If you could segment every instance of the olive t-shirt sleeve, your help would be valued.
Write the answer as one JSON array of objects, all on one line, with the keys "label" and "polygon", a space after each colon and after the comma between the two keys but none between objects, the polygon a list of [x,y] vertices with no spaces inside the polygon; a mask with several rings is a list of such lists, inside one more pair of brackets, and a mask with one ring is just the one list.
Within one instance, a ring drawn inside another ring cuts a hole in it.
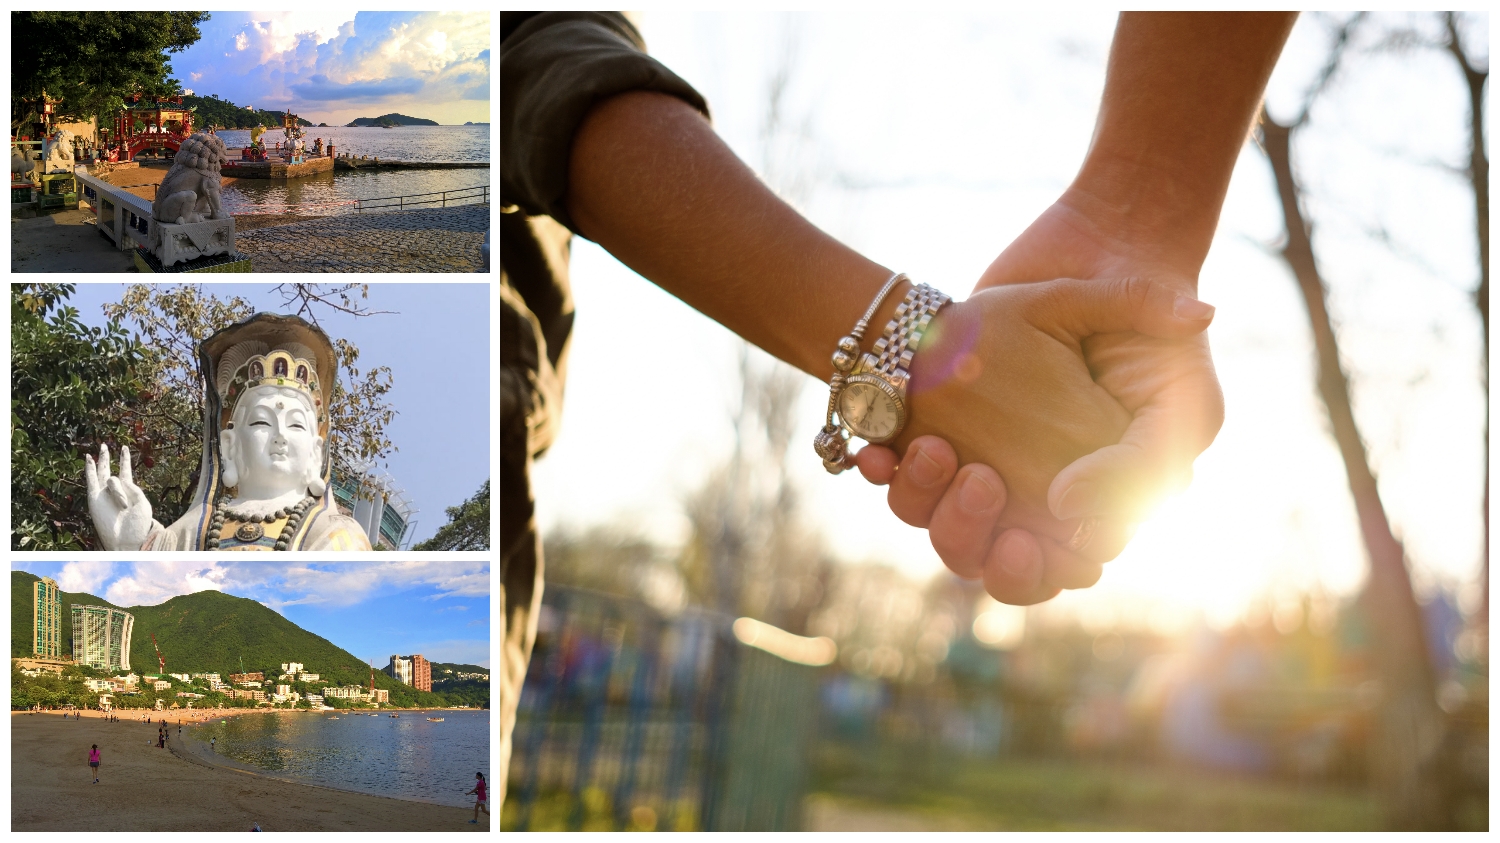
[{"label": "olive t-shirt sleeve", "polygon": [[516,205],[531,216],[548,215],[577,233],[565,206],[569,160],[573,136],[593,104],[628,90],[651,90],[677,96],[708,116],[707,102],[692,86],[645,53],[645,44],[636,28],[618,12],[502,12],[501,71],[501,205]]}]

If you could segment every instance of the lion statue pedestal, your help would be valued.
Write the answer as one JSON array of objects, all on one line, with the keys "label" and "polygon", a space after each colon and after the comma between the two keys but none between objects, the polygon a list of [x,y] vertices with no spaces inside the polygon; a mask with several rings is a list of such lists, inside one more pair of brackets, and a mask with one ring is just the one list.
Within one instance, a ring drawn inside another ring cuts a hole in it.
[{"label": "lion statue pedestal", "polygon": [[174,159],[173,165],[160,186],[152,206],[153,223],[148,246],[164,267],[208,256],[235,253],[234,221],[222,208],[220,199],[221,167],[227,155],[225,145],[218,137],[198,132],[183,142]]}]

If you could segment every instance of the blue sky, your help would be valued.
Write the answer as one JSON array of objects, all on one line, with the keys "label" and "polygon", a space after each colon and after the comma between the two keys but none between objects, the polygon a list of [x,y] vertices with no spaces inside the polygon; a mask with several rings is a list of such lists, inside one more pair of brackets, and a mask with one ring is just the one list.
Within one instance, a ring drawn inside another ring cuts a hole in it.
[{"label": "blue sky", "polygon": [[[390,366],[395,386],[388,396],[398,413],[386,431],[399,450],[389,457],[387,469],[417,511],[411,543],[428,538],[447,521],[444,509],[464,502],[490,475],[490,288],[488,284],[381,283],[369,285],[368,308],[395,313],[358,318],[334,312],[320,311],[318,320],[330,337],[348,339],[360,349],[359,368],[364,372],[377,365]],[[69,302],[87,325],[104,325],[102,305],[120,300],[126,284],[79,284]],[[263,311],[285,312],[272,284],[212,284],[208,290],[221,298],[241,296]]]},{"label": "blue sky", "polygon": [[178,595],[214,590],[260,602],[300,626],[381,667],[393,655],[421,654],[433,661],[465,663],[489,667],[490,570],[488,561],[458,561],[311,563],[296,562],[174,561],[160,562],[13,562],[13,569],[54,578],[64,591],[90,593],[121,606],[155,605]]},{"label": "blue sky", "polygon": [[240,106],[279,110],[288,108],[316,124],[344,125],[356,118],[397,112],[446,124],[490,121],[490,12],[353,12],[316,5],[313,9],[285,12],[212,12],[209,20],[199,25],[201,39],[183,52],[171,55],[172,76],[199,96],[214,95]]}]

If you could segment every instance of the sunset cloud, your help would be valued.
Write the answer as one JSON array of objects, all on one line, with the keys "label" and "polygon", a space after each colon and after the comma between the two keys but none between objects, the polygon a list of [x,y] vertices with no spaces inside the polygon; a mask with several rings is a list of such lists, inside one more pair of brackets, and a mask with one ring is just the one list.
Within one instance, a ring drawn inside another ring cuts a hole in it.
[{"label": "sunset cloud", "polygon": [[490,92],[489,12],[355,12],[317,10],[304,12],[243,13],[217,11],[201,26],[202,40],[172,59],[175,72],[192,80],[200,95],[212,94],[236,104],[266,109],[290,108],[308,120],[341,125],[356,117],[398,112],[450,124],[488,121]]}]

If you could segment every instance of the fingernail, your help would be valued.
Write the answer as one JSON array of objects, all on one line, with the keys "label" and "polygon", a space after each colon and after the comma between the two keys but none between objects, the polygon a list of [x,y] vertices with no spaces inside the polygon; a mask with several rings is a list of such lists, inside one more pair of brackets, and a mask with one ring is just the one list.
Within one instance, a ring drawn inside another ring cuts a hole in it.
[{"label": "fingernail", "polygon": [[1033,562],[1031,554],[1024,551],[1016,539],[1008,535],[1001,537],[1002,546],[999,550],[1000,566],[1005,573],[1014,579],[1021,580],[1029,578]]},{"label": "fingernail", "polygon": [[970,474],[965,480],[959,492],[959,503],[962,509],[970,513],[981,513],[991,508],[996,500],[996,494],[994,488],[978,474]]},{"label": "fingernail", "polygon": [[1178,295],[1174,301],[1173,310],[1174,316],[1182,320],[1201,321],[1211,318],[1215,312],[1215,308],[1207,303],[1185,295]]},{"label": "fingernail", "polygon": [[942,478],[942,467],[923,450],[919,450],[910,467],[910,477],[915,484],[921,487],[928,487]]},{"label": "fingernail", "polygon": [[1066,490],[1059,501],[1058,507],[1054,514],[1059,520],[1068,520],[1097,512],[1100,505],[1099,494],[1093,483],[1086,481],[1081,481],[1074,484]]}]

